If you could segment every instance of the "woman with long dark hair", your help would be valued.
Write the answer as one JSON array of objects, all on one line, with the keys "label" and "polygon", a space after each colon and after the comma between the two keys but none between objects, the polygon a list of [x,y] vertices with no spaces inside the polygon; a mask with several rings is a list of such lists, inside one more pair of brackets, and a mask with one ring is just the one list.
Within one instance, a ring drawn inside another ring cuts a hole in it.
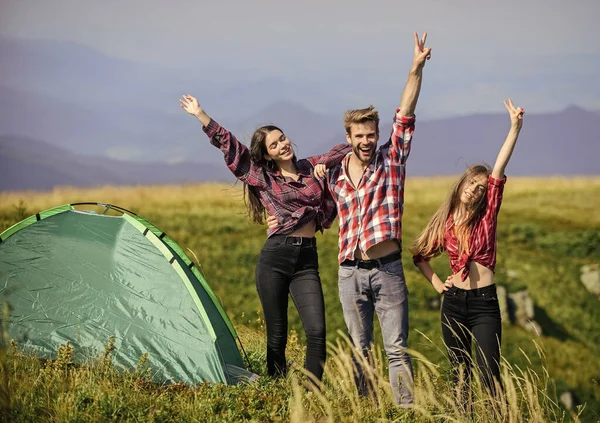
[{"label": "woman with long dark hair", "polygon": [[267,229],[267,239],[260,253],[256,269],[256,286],[263,309],[267,334],[267,371],[270,376],[281,376],[287,374],[286,359],[288,292],[296,306],[306,334],[307,344],[305,367],[317,380],[321,380],[326,355],[324,302],[318,266],[318,258],[315,233],[330,227],[336,213],[335,206],[325,185],[325,179],[314,176],[314,167],[331,167],[340,162],[350,150],[349,144],[337,145],[326,154],[299,160],[295,156],[291,142],[278,127],[271,125],[257,129],[251,139],[250,148],[239,142],[236,137],[207,115],[193,96],[184,95],[180,102],[182,108],[200,121],[211,143],[223,152],[226,164],[236,177],[244,183],[244,194],[249,216],[254,222],[262,224],[267,215],[277,218],[277,228]]},{"label": "woman with long dark hair", "polygon": [[[477,364],[483,386],[493,393],[500,384],[500,366],[501,320],[494,276],[496,261],[496,236],[497,218],[502,200],[506,178],[504,171],[511,156],[522,126],[524,109],[515,107],[510,99],[504,104],[510,115],[511,127],[507,137],[498,155],[493,169],[486,165],[475,165],[468,168],[454,185],[445,201],[431,219],[411,248],[414,263],[440,294],[444,294],[441,315],[443,336],[454,371],[454,380],[458,382],[460,368],[464,367],[465,385],[468,389],[471,373],[471,354],[473,337],[475,342]],[[433,270],[428,260],[444,252],[448,253],[452,274],[443,282]]]}]

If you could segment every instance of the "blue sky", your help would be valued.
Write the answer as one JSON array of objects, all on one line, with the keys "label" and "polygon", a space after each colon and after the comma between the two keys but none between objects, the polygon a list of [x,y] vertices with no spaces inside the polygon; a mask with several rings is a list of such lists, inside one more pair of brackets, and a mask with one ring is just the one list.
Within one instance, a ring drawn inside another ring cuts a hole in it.
[{"label": "blue sky", "polygon": [[195,1],[107,0],[3,0],[0,4],[0,33],[1,37],[68,41],[91,47],[113,57],[165,67],[197,71],[201,80],[203,70],[211,69],[218,75],[240,81],[269,77],[303,83],[347,78],[348,98],[360,102],[372,102],[371,88],[381,91],[386,85],[398,92],[405,80],[412,53],[412,31],[429,32],[428,44],[433,48],[433,57],[424,71],[429,116],[436,117],[502,110],[501,99],[511,96],[528,110],[542,112],[559,110],[571,104],[600,111],[600,26],[595,22],[600,14],[600,2],[592,0],[569,1],[535,0],[478,1],[474,0],[371,1],[199,0]]}]

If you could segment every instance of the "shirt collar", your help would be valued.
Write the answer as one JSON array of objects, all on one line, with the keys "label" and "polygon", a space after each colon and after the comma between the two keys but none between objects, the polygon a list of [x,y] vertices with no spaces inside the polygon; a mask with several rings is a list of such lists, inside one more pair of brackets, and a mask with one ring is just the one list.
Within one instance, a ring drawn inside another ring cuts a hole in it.
[{"label": "shirt collar", "polygon": [[[305,160],[298,160],[295,155],[292,159],[293,162],[296,167],[299,176],[303,176],[306,177],[311,176],[311,171],[310,167],[304,165]],[[266,167],[267,172],[271,173],[274,176],[282,176],[280,171],[274,164]]]}]

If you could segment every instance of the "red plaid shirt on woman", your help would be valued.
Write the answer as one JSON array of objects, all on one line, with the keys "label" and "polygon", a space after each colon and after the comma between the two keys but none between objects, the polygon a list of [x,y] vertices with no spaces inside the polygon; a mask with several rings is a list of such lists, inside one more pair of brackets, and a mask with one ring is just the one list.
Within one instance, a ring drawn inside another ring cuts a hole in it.
[{"label": "red plaid shirt on woman", "polygon": [[[452,271],[455,275],[462,270],[461,280],[465,281],[469,275],[469,266],[471,261],[475,261],[495,272],[497,245],[496,241],[497,225],[497,218],[502,201],[504,188],[506,181],[506,176],[500,179],[495,179],[490,175],[488,179],[486,205],[485,213],[472,229],[468,238],[468,250],[459,255],[459,247],[456,235],[453,214],[451,213],[446,221],[442,249],[437,244],[432,251],[438,252],[447,251]],[[414,255],[413,260],[414,264],[426,260],[422,255]]]},{"label": "red plaid shirt on woman", "polygon": [[276,229],[267,229],[267,236],[292,233],[296,229],[316,218],[317,230],[321,230],[329,228],[336,216],[334,203],[326,187],[324,178],[318,180],[313,173],[314,166],[318,163],[323,163],[329,168],[339,163],[351,148],[348,144],[340,144],[335,146],[326,154],[298,160],[294,159],[299,178],[297,181],[290,177],[283,176],[278,170],[258,166],[250,160],[250,150],[243,144],[230,132],[211,119],[208,125],[203,128],[211,143],[223,152],[226,165],[239,180],[248,185],[255,188],[262,204],[265,208],[268,214],[277,218],[278,225]]},{"label": "red plaid shirt on woman", "polygon": [[402,234],[401,221],[403,212],[405,171],[406,161],[409,155],[415,120],[415,116],[406,117],[399,114],[401,110],[397,108],[389,141],[378,149],[373,159],[364,172],[356,188],[351,181],[347,169],[350,154],[338,165],[329,171],[329,187],[337,206],[339,217],[339,264],[348,259],[353,260],[357,245],[363,254],[373,246],[390,239],[401,240]]}]

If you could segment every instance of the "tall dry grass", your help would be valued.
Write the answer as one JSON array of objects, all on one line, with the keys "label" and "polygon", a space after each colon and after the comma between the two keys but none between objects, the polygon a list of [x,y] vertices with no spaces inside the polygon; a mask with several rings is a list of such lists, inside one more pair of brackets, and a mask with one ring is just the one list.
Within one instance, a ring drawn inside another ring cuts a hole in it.
[{"label": "tall dry grass", "polygon": [[[501,365],[507,396],[500,404],[478,393],[478,381],[474,381],[475,398],[473,414],[467,414],[448,380],[448,363],[444,361],[445,352],[439,351],[439,310],[428,310],[429,301],[435,294],[410,264],[410,256],[404,257],[411,304],[411,326],[428,334],[435,342],[421,347],[413,328],[411,334],[415,367],[415,408],[407,411],[393,406],[381,351],[375,350],[371,359],[375,364],[372,375],[379,401],[357,397],[351,376],[352,352],[336,330],[344,327],[337,295],[337,237],[334,229],[319,235],[320,267],[326,301],[329,353],[322,392],[314,392],[304,387],[302,340],[292,330],[287,349],[292,371],[288,380],[276,381],[265,378],[258,384],[247,387],[206,386],[173,388],[151,386],[140,382],[133,369],[126,374],[92,360],[86,367],[64,361],[56,367],[9,345],[0,352],[0,406],[13,410],[9,421],[405,421],[579,421],[599,420],[598,306],[579,281],[579,266],[598,261],[597,233],[600,226],[600,178],[509,178],[500,218],[498,282],[505,284],[509,291],[527,287],[535,302],[545,332],[542,337],[508,325],[503,329],[505,362]],[[185,249],[195,251],[208,280],[235,323],[255,371],[266,375],[264,329],[256,310],[260,308],[253,282],[253,269],[264,238],[264,229],[248,222],[244,214],[241,185],[197,184],[143,187],[58,188],[50,192],[3,192],[0,196],[0,231],[34,213],[69,202],[94,201],[116,204],[140,214],[163,229]],[[415,237],[442,200],[454,178],[408,178],[403,229],[406,242]],[[570,389],[588,403],[583,413],[565,414],[557,403],[554,382],[559,394]],[[290,306],[290,324],[302,337],[301,323]],[[436,269],[446,271],[446,258],[441,258]],[[429,361],[417,353],[425,353]]]},{"label": "tall dry grass", "polygon": [[[460,372],[456,384],[440,371],[440,365],[433,363],[417,351],[409,350],[415,365],[414,395],[415,401],[411,408],[395,407],[390,385],[384,370],[384,356],[380,348],[374,347],[366,357],[358,350],[352,347],[349,339],[341,333],[337,341],[329,344],[329,356],[322,384],[318,387],[308,381],[309,377],[304,371],[302,377],[292,376],[292,394],[290,400],[290,419],[291,423],[318,422],[425,422],[540,423],[578,421],[585,406],[579,406],[576,412],[566,413],[558,403],[545,365],[541,374],[531,369],[514,366],[504,359],[501,364],[501,375],[503,388],[496,384],[497,394],[493,394],[483,386],[478,374],[474,371],[470,384],[472,398],[462,401],[466,382],[464,373]],[[373,388],[371,397],[360,397],[355,387],[354,376],[357,366],[362,366],[368,382]],[[541,359],[545,360],[544,350],[536,341],[532,340]]]}]

